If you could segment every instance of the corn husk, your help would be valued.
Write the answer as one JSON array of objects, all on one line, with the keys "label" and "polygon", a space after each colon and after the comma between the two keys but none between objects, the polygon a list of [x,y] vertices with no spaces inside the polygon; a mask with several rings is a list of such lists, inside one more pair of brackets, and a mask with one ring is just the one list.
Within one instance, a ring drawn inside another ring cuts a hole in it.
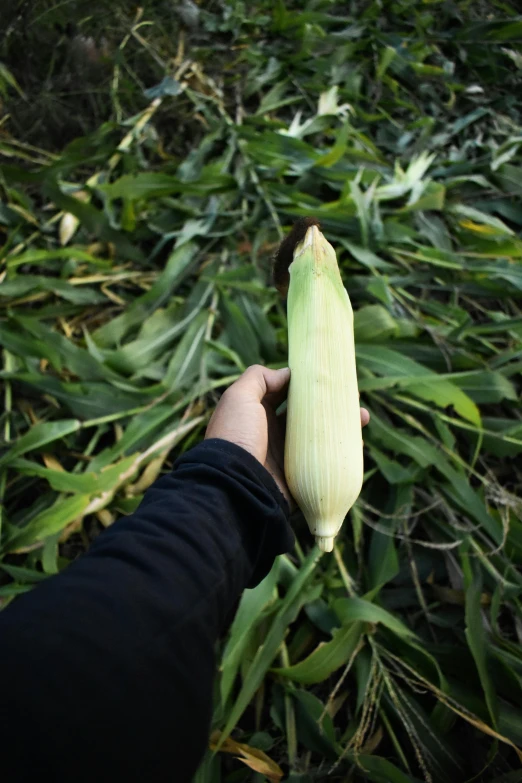
[{"label": "corn husk", "polygon": [[289,360],[291,375],[289,392],[285,454],[285,473],[290,490],[298,503],[320,548],[331,552],[337,534],[348,512],[360,493],[363,477],[363,450],[353,331],[353,311],[341,278],[334,249],[327,241],[317,226],[313,225],[307,231],[303,241],[296,245],[289,270],[288,313]]}]

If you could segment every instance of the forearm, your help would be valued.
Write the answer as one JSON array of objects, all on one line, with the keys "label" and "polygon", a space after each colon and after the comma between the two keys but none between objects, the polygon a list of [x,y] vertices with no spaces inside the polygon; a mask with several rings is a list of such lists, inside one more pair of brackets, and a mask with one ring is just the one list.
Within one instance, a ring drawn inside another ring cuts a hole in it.
[{"label": "forearm", "polygon": [[[37,762],[57,781],[70,779],[70,763],[79,760],[73,776],[76,780],[108,779],[115,774],[128,781],[189,780],[205,745],[211,706],[211,690],[214,667],[214,645],[243,588],[264,578],[276,555],[291,546],[284,502],[266,471],[246,452],[223,441],[208,441],[179,459],[174,471],[153,485],[135,514],[116,523],[98,538],[87,555],[0,614],[0,654],[10,674],[2,711],[1,727],[6,746],[12,745],[13,780],[23,780],[21,769],[32,770]],[[34,760],[28,764],[28,751],[34,748]]]}]

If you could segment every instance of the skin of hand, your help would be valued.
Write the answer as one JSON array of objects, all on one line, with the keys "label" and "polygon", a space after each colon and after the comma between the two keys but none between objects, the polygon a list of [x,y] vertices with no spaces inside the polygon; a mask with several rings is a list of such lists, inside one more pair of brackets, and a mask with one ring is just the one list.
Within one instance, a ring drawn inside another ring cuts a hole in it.
[{"label": "skin of hand", "polygon": [[[285,414],[276,415],[276,410],[286,398],[291,371],[287,368],[276,370],[269,369],[259,365],[252,365],[223,394],[210,420],[204,438],[219,438],[233,443],[243,448],[251,454],[269,471],[292,509],[295,505],[284,476],[284,458]],[[361,423],[363,427],[369,422],[370,417],[367,409],[361,408]]]}]

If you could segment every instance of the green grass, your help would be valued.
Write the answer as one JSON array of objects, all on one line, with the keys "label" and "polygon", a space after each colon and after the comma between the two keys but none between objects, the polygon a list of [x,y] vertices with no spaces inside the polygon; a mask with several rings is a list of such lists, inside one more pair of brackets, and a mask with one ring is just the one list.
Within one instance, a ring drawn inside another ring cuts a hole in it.
[{"label": "green grass", "polygon": [[[118,4],[91,18],[85,3],[47,4],[29,13],[30,66],[23,68],[20,23],[15,20],[0,44],[1,276],[0,341],[3,345],[0,486],[2,496],[0,597],[3,605],[74,558],[105,525],[135,508],[148,485],[201,436],[219,393],[251,363],[286,364],[286,314],[270,281],[271,254],[296,216],[315,215],[337,252],[354,308],[361,398],[373,417],[365,436],[367,481],[332,555],[318,556],[303,520],[296,518],[297,555],[280,559],[263,584],[245,594],[223,647],[215,701],[213,746],[238,754],[237,742],[265,752],[266,758],[242,748],[247,767],[224,752],[208,755],[196,783],[273,780],[398,782],[520,781],[522,737],[522,470],[522,202],[522,18],[504,2],[255,2],[202,3],[196,28],[157,1],[134,21]],[[104,50],[94,70],[73,71],[66,24]]]}]

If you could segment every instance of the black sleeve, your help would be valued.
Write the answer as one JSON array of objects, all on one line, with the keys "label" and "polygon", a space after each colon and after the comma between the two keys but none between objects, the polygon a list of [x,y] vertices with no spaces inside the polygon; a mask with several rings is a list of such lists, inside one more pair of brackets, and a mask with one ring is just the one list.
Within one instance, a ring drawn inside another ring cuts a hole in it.
[{"label": "black sleeve", "polygon": [[269,571],[275,556],[293,546],[286,503],[268,472],[247,451],[221,440],[207,440],[178,459],[173,471],[152,485],[135,514],[120,520],[96,539],[88,553],[62,572],[21,597],[0,614],[0,660],[1,664],[0,733],[2,779],[12,782],[40,779],[56,783],[61,781],[187,782],[192,778],[208,742],[216,643],[245,587],[257,584]]}]

